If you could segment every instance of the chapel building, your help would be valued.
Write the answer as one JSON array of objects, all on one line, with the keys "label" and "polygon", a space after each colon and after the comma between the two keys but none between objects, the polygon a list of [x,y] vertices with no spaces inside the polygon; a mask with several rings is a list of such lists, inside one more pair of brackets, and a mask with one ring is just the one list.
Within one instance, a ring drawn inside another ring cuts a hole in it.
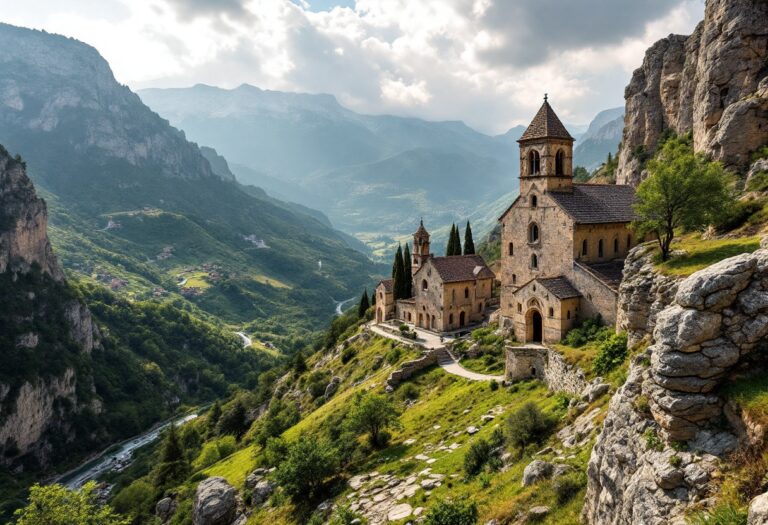
[{"label": "chapel building", "polygon": [[618,289],[626,255],[635,242],[629,226],[633,218],[634,189],[630,186],[606,184],[578,184],[573,181],[573,139],[553,110],[545,97],[544,103],[518,142],[520,150],[520,194],[500,218],[501,228],[501,301],[499,315],[500,325],[524,342],[558,342],[578,321],[600,315],[606,324],[614,324],[616,319]]},{"label": "chapel building", "polygon": [[413,286],[413,297],[394,300],[392,279],[380,281],[376,289],[376,323],[394,321],[408,323],[420,328],[440,333],[455,332],[484,321],[494,302],[493,297],[495,276],[480,255],[463,255],[436,257],[430,252],[430,236],[422,222],[413,236],[412,264]]}]

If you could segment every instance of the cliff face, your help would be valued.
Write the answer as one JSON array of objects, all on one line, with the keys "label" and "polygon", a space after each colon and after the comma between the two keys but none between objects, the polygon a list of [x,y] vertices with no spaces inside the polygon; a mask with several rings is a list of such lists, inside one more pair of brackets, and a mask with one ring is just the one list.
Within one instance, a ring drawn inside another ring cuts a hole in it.
[{"label": "cliff face", "polygon": [[[13,159],[0,146],[0,287],[3,303],[0,307],[0,359],[4,364],[0,379],[0,462],[12,462],[20,456],[33,455],[44,465],[50,452],[49,433],[56,431],[58,443],[73,438],[69,426],[69,416],[83,408],[84,402],[78,395],[78,381],[89,381],[77,375],[77,354],[90,352],[97,343],[99,335],[88,309],[73,296],[64,281],[64,276],[53,254],[46,232],[47,212],[44,201],[36,196],[34,187],[26,175],[23,163]],[[80,384],[87,391],[90,385]]]},{"label": "cliff face", "polygon": [[[707,497],[712,489],[707,484],[716,474],[719,459],[740,445],[737,430],[724,429],[718,423],[723,417],[724,402],[716,389],[730,371],[757,349],[768,333],[768,250],[765,246],[760,250],[721,261],[678,282],[653,275],[640,247],[629,258],[621,291],[622,327],[628,330],[631,341],[648,340],[651,344],[631,365],[628,380],[612,399],[604,427],[593,450],[588,469],[589,482],[584,513],[585,519],[594,524],[648,524],[675,523],[688,506]],[[688,452],[674,452],[671,442],[686,442]],[[669,459],[673,455],[680,457],[680,465],[672,465]]]},{"label": "cliff face", "polygon": [[617,172],[617,183],[637,185],[643,179],[642,164],[646,157],[655,152],[660,136],[668,129],[680,134],[692,132],[695,150],[706,154],[730,167],[743,171],[747,168],[751,152],[768,142],[768,68],[766,64],[768,53],[768,4],[760,0],[707,0],[704,20],[690,36],[671,35],[649,48],[641,67],[636,70],[625,92],[626,107],[625,124]]}]

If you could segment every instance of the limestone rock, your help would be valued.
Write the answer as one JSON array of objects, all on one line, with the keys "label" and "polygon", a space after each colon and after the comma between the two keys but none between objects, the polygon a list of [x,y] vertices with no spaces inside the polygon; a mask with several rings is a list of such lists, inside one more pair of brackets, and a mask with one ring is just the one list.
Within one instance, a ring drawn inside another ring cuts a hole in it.
[{"label": "limestone rock", "polygon": [[768,493],[764,493],[752,499],[749,506],[748,517],[747,521],[748,525],[768,525]]},{"label": "limestone rock", "polygon": [[193,508],[193,525],[231,525],[236,516],[237,508],[236,490],[222,477],[212,477],[201,482],[196,489]]},{"label": "limestone rock", "polygon": [[551,509],[547,506],[536,506],[531,508],[528,512],[528,516],[531,521],[536,522],[541,520],[548,515]]},{"label": "limestone rock", "polygon": [[275,490],[276,486],[274,483],[267,480],[260,480],[254,487],[252,493],[251,505],[258,506],[266,502]]},{"label": "limestone rock", "polygon": [[168,521],[172,517],[176,510],[177,506],[176,501],[169,497],[165,497],[157,502],[155,509],[155,513],[158,518],[164,523]]},{"label": "limestone rock", "polygon": [[408,517],[413,513],[413,509],[411,505],[406,503],[397,505],[390,510],[387,516],[389,521],[398,521],[404,519]]},{"label": "limestone rock", "polygon": [[552,475],[553,470],[553,466],[551,463],[541,460],[534,460],[525,467],[522,478],[522,486],[528,486],[548,478]]}]

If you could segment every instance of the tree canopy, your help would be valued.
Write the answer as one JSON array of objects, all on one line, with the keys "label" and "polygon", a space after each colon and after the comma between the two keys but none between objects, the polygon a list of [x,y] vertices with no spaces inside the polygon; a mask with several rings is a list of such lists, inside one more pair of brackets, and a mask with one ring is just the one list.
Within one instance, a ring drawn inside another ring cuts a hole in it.
[{"label": "tree canopy", "polygon": [[716,223],[730,211],[734,201],[731,179],[719,162],[711,162],[702,154],[694,153],[690,135],[668,138],[655,157],[648,161],[647,168],[649,175],[638,187],[636,193],[637,201],[634,207],[637,217],[632,226],[640,236],[653,235],[658,241],[662,260],[668,260],[676,229],[690,230]]},{"label": "tree canopy", "polygon": [[367,310],[370,308],[370,304],[367,291],[367,288],[365,288],[360,300],[358,307],[358,317],[363,318],[366,314]]},{"label": "tree canopy", "polygon": [[449,236],[446,251],[446,256],[462,255],[462,249],[461,242],[459,234],[459,228],[453,223]]},{"label": "tree canopy", "polygon": [[45,486],[35,484],[30,488],[29,502],[27,506],[15,512],[16,525],[127,525],[129,521],[117,514],[108,505],[100,505],[97,500],[96,487],[96,482],[89,482],[77,491],[71,491],[61,485],[56,484]]},{"label": "tree canopy", "polygon": [[348,424],[352,430],[361,433],[367,433],[373,446],[382,446],[382,432],[388,428],[395,427],[399,425],[398,413],[393,403],[385,396],[368,392],[357,397],[347,417]]},{"label": "tree canopy", "polygon": [[308,498],[313,499],[321,494],[325,481],[337,473],[340,465],[338,451],[328,442],[312,436],[302,435],[294,442],[288,445],[283,461],[279,465],[275,474],[275,478],[289,496],[296,501],[304,501]]}]

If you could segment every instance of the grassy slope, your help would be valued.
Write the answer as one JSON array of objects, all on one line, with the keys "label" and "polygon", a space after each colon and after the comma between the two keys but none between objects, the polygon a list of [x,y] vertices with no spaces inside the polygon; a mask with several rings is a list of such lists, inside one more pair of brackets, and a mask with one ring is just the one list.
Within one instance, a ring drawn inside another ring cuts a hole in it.
[{"label": "grassy slope", "polygon": [[[402,428],[394,430],[390,446],[369,455],[366,464],[347,474],[375,471],[403,476],[417,473],[428,466],[436,473],[446,474],[446,482],[427,496],[421,489],[409,502],[415,507],[429,507],[432,501],[448,496],[470,495],[479,506],[482,523],[495,517],[511,516],[536,504],[551,505],[555,499],[550,481],[531,487],[522,487],[520,482],[523,469],[532,459],[529,454],[512,464],[508,470],[464,481],[462,468],[464,456],[472,441],[489,437],[496,425],[503,425],[507,414],[532,400],[547,412],[563,415],[561,398],[548,392],[540,382],[529,382],[492,391],[487,382],[471,382],[445,373],[441,368],[431,368],[408,381],[419,390],[419,398],[413,406],[404,410],[400,418]],[[285,433],[285,437],[291,439],[303,433],[316,433],[330,416],[347,410],[349,402],[356,392],[363,390],[382,390],[384,381],[392,369],[384,365],[379,371],[369,372],[373,359],[390,348],[389,341],[376,338],[369,343],[353,345],[359,350],[356,359],[343,366],[337,357],[321,366],[346,378],[338,394],[320,407],[308,413],[300,422]],[[240,489],[246,476],[255,467],[254,446],[249,446],[206,470],[204,474],[223,476]],[[282,503],[276,507],[256,510],[248,523],[296,524],[294,510],[289,503]],[[567,504],[553,509],[545,523],[577,523],[583,491]],[[567,462],[582,471],[586,468],[591,443],[581,449],[575,449]],[[499,406],[502,412],[495,420],[482,426],[480,416]],[[452,452],[424,449],[441,443],[447,446],[456,442],[461,446]],[[422,453],[438,460],[429,465],[412,457]],[[470,424],[482,428],[478,434],[470,436],[464,431]],[[346,501],[347,490],[334,498],[340,502]],[[361,384],[353,385],[361,376],[368,376]],[[415,443],[408,446],[403,443],[408,439],[416,439]],[[353,370],[357,371],[353,378],[346,375]],[[560,445],[553,437],[551,444]],[[399,361],[410,358],[405,354]]]}]

